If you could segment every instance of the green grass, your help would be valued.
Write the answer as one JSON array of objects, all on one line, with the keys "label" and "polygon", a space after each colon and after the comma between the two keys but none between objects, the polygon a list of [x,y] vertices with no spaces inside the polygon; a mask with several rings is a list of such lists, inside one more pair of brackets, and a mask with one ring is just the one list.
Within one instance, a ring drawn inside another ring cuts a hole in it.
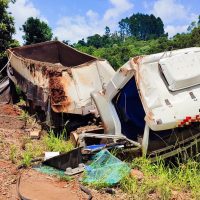
[{"label": "green grass", "polygon": [[64,130],[59,136],[55,136],[54,132],[52,131],[54,130],[50,130],[49,134],[43,137],[43,140],[44,144],[46,147],[48,151],[54,151],[63,152],[61,153],[67,152],[73,149],[74,148],[72,143],[70,141],[66,141],[65,139],[66,131]]},{"label": "green grass", "polygon": [[41,141],[33,141],[28,139],[24,139],[24,144],[23,144],[25,149],[21,154],[21,163],[19,164],[22,164],[28,167],[28,166],[32,165],[31,164],[32,159],[39,157],[43,157],[44,156],[45,148],[42,144]]},{"label": "green grass", "polygon": [[22,110],[22,112],[20,114],[19,119],[23,121],[24,121],[25,125],[25,127],[30,123],[33,121],[33,117],[32,119],[31,117],[27,111]]},{"label": "green grass", "polygon": [[31,160],[38,157],[44,157],[45,150],[46,151],[53,151],[53,152],[57,151],[63,153],[67,152],[73,149],[74,148],[71,142],[65,140],[66,130],[65,132],[64,130],[60,136],[56,136],[52,130],[50,132],[42,137],[41,140],[32,140],[29,138],[23,138],[22,144],[24,149],[21,154],[21,160],[20,164],[22,164],[26,166],[30,166],[31,164]]},{"label": "green grass", "polygon": [[26,121],[27,121],[30,117],[27,111],[22,110],[20,114],[19,119]]},{"label": "green grass", "polygon": [[173,199],[174,192],[178,192],[182,194],[189,195],[193,199],[200,199],[200,192],[199,188],[200,180],[200,163],[192,160],[188,160],[187,162],[183,164],[179,163],[178,166],[170,166],[165,164],[164,161],[159,160],[155,163],[151,163],[148,159],[142,158],[136,158],[132,163],[132,168],[138,169],[144,173],[144,177],[142,180],[138,180],[135,178],[130,176],[126,177],[121,181],[120,185],[122,189],[126,192],[130,194],[133,199],[139,199],[143,200],[149,199],[152,194],[156,195],[158,199],[166,200]]}]

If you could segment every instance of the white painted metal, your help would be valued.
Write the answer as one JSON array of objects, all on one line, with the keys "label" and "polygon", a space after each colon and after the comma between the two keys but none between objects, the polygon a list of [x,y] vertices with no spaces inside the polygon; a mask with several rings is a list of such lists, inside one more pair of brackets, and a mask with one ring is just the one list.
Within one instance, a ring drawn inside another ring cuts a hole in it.
[{"label": "white painted metal", "polygon": [[[147,123],[152,130],[161,130],[172,129],[178,126],[179,123],[188,116],[193,117],[200,114],[199,110],[200,108],[200,87],[198,78],[200,70],[200,53],[200,48],[189,48],[187,49],[179,50],[157,54],[142,57],[137,64],[135,63],[133,58],[128,64],[133,67],[134,70],[138,88],[141,96],[141,100],[146,113],[145,119]],[[166,78],[171,84],[171,90],[172,88],[177,91],[172,92],[169,90],[168,85],[164,80],[164,78],[159,68],[159,63],[166,65],[161,67],[163,68],[166,67],[165,72]],[[191,97],[191,91],[194,97]],[[186,88],[181,90],[180,88]],[[181,62],[176,62],[179,60]],[[175,67],[175,69],[171,68]],[[192,72],[188,72],[192,70]],[[191,86],[195,84],[195,86]]]},{"label": "white painted metal", "polygon": [[146,124],[145,123],[144,136],[143,134],[142,145],[142,152],[143,156],[146,156],[148,148],[149,142],[149,134],[150,130],[148,125]]},{"label": "white painted metal", "polygon": [[167,81],[169,86],[168,86],[171,91],[175,91],[186,88],[196,85],[200,84],[200,51],[191,51],[193,52],[188,52],[179,54],[174,56],[171,56],[166,58],[162,58],[159,62],[160,65],[163,73]]},{"label": "white painted metal", "polygon": [[[105,91],[104,98],[110,103],[119,90],[134,76],[135,76],[136,83],[141,99],[146,114],[145,119],[147,124],[152,130],[156,131],[176,128],[180,122],[189,116],[194,117],[200,114],[200,52],[200,48],[190,48],[186,49],[178,50],[133,58],[131,59],[117,71],[108,84]],[[118,123],[119,121],[118,117],[113,109],[111,114]],[[118,134],[120,126],[116,126],[117,134]],[[161,70],[161,69],[163,70],[163,75]],[[174,92],[170,91],[174,89]]]},{"label": "white painted metal", "polygon": [[101,118],[104,124],[104,133],[107,134],[111,134],[120,136],[122,135],[120,119],[112,102],[113,98],[116,96],[120,89],[124,87],[127,82],[133,77],[134,72],[132,68],[131,68],[129,64],[125,64],[122,68],[120,68],[110,80],[109,82],[103,91],[99,92],[95,92],[91,93],[91,95],[96,105]]},{"label": "white painted metal", "polygon": [[[68,85],[66,88],[66,94],[67,94],[73,99],[73,103],[68,107],[68,111],[67,112],[79,114],[83,114],[84,115],[90,113],[90,111],[96,109],[96,107],[92,100],[91,95],[92,92],[103,90],[104,87],[106,86],[110,79],[114,74],[115,73],[113,69],[109,64],[110,63],[103,61],[105,60],[98,60],[93,62],[92,62],[80,67],[74,68],[71,69],[72,73],[72,77],[70,83],[70,88]],[[65,75],[68,76],[68,74]]]}]

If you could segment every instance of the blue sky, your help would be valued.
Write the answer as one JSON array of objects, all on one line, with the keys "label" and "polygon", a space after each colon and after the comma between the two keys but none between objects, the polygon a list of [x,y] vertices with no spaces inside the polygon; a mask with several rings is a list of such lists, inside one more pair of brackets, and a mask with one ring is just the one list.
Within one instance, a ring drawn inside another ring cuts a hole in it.
[{"label": "blue sky", "polygon": [[80,39],[85,38],[96,33],[103,34],[105,26],[109,26],[112,32],[113,31],[117,30],[119,20],[138,12],[150,14],[152,13],[156,16],[160,16],[165,25],[165,30],[171,37],[178,32],[186,32],[188,26],[192,21],[196,21],[200,12],[200,7],[199,0],[122,0],[47,0],[17,0],[15,4],[10,4],[9,10],[15,18],[15,24],[17,32],[15,38],[19,40],[22,44],[22,36],[23,34],[19,29],[29,16],[37,17],[47,22],[52,29],[55,37],[56,35],[61,40],[69,40],[72,42],[76,42]]}]

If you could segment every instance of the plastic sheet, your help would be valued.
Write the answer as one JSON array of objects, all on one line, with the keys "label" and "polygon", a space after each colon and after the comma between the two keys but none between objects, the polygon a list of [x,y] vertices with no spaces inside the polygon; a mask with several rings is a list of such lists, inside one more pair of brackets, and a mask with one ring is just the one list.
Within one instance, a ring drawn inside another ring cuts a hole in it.
[{"label": "plastic sheet", "polygon": [[117,184],[121,179],[129,174],[130,170],[130,169],[126,163],[120,160],[114,156],[107,150],[102,150],[93,157],[93,162],[88,166],[86,166],[85,176],[84,176],[82,181],[86,184],[90,184],[96,186],[111,186]]}]

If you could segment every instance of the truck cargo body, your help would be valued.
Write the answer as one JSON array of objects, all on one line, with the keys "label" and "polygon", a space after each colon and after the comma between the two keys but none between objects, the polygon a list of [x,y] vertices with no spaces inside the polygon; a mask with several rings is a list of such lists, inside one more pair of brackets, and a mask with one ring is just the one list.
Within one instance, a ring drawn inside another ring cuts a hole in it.
[{"label": "truck cargo body", "polygon": [[34,106],[39,106],[46,111],[49,100],[53,111],[57,113],[67,113],[83,115],[87,115],[91,110],[96,109],[91,99],[90,93],[93,91],[98,91],[103,89],[103,88],[114,74],[114,70],[106,60],[98,59],[94,57],[80,52],[58,41],[52,41],[10,49],[7,51],[10,62],[10,69],[8,72],[11,80],[21,88],[29,101],[31,101]]}]

